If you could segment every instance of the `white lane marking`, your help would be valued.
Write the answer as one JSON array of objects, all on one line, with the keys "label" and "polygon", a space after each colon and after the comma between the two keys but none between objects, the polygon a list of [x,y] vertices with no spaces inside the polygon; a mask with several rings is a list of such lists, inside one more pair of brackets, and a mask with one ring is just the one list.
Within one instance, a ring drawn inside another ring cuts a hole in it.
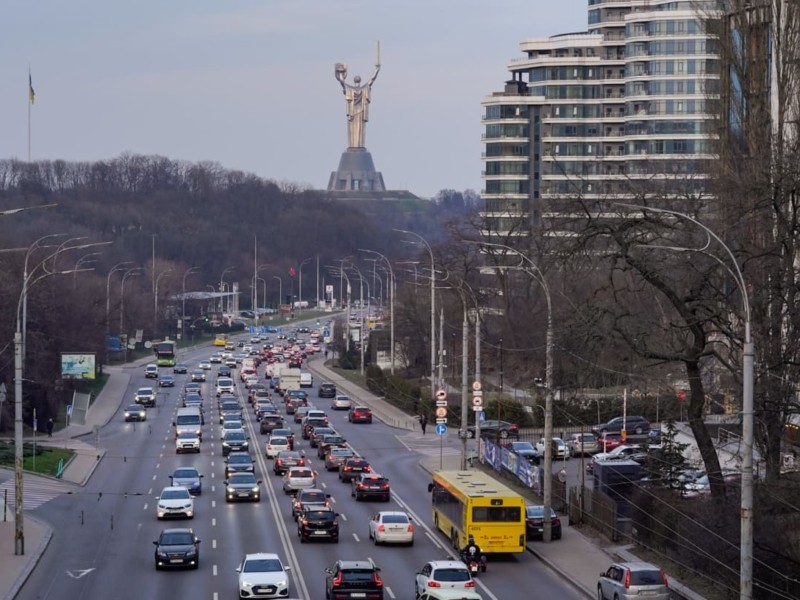
[{"label": "white lane marking", "polygon": [[217,545],[217,541],[216,539],[212,539],[212,549],[216,549]]},{"label": "white lane marking", "polygon": [[212,517],[212,527],[215,527],[216,525],[216,518],[214,517]]},{"label": "white lane marking", "polygon": [[356,542],[360,542],[360,540],[359,536],[355,533],[351,534],[353,535],[354,539]]},{"label": "white lane marking", "polygon": [[217,576],[218,573],[217,569],[217,565],[215,563],[212,568],[212,572],[213,576]]},{"label": "white lane marking", "polygon": [[148,503],[145,503],[143,507],[143,510],[147,510],[148,508]]},{"label": "white lane marking", "polygon": [[153,481],[155,481],[157,477],[157,476],[155,473],[152,478]]},{"label": "white lane marking", "polygon": [[392,598],[396,598],[395,594],[393,592],[390,587],[385,587],[386,592],[387,592],[391,599]]},{"label": "white lane marking", "polygon": [[340,516],[343,521],[347,521],[348,520],[346,516],[347,515],[341,514],[340,514]]},{"label": "white lane marking", "polygon": [[216,506],[216,500],[212,500],[211,503],[212,508],[215,508]]}]

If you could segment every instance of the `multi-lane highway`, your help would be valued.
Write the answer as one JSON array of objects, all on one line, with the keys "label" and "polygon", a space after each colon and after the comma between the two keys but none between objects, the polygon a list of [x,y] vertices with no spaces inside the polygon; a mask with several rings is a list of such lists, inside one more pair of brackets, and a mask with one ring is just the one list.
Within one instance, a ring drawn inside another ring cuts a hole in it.
[{"label": "multi-lane highway", "polygon": [[[391,481],[392,502],[357,502],[350,497],[350,486],[339,482],[335,472],[326,472],[316,453],[299,434],[299,426],[286,419],[318,474],[318,484],[331,495],[340,518],[340,542],[299,544],[287,497],[263,452],[265,436],[260,435],[242,383],[237,382],[237,393],[243,406],[258,478],[262,480],[262,502],[227,504],[224,498],[224,466],[214,392],[215,368],[203,386],[206,416],[201,454],[175,454],[173,420],[187,375],[176,375],[176,387],[160,390],[157,407],[149,410],[146,423],[123,422],[122,411],[99,433],[98,444],[108,450],[82,493],[53,498],[35,509],[35,514],[53,525],[54,535],[50,546],[18,598],[47,600],[175,598],[214,599],[237,596],[237,566],[246,552],[276,552],[290,567],[290,597],[312,600],[324,599],[324,569],[338,559],[373,559],[382,570],[387,598],[413,599],[414,574],[426,561],[451,557],[452,553],[445,539],[431,529],[430,498],[426,488],[430,478],[418,465],[422,454],[440,452],[434,436],[393,429],[376,420],[373,424],[349,424],[344,411],[330,411],[330,401],[317,398],[316,387],[309,391],[311,403],[327,411],[333,424],[351,446]],[[487,572],[479,577],[478,590],[485,599],[502,600],[520,597],[573,599],[581,597],[574,589],[528,554],[492,561]],[[196,466],[204,476],[202,494],[195,499],[196,516],[193,520],[157,521],[155,507],[160,490],[171,483],[169,476],[178,466]],[[199,570],[155,571],[152,543],[166,527],[192,527],[201,540]],[[416,522],[414,547],[375,547],[368,538],[368,517],[379,510],[406,510]],[[123,407],[138,387],[149,384],[141,367],[131,369],[132,378]],[[192,368],[215,351],[209,345],[181,357]]]}]

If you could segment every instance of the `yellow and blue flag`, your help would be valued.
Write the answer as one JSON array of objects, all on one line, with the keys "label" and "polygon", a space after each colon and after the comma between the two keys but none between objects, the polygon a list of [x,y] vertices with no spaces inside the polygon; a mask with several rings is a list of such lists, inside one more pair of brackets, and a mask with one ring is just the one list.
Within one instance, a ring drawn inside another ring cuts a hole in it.
[{"label": "yellow and blue flag", "polygon": [[34,89],[32,85],[32,79],[30,71],[29,73],[29,98],[30,104],[34,104],[35,102],[35,93]]}]

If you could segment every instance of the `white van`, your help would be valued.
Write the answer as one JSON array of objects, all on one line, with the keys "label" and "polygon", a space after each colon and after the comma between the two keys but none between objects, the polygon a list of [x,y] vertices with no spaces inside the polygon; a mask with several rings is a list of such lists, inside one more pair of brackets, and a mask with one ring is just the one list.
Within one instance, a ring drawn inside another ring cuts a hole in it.
[{"label": "white van", "polygon": [[175,429],[176,438],[182,432],[190,432],[195,433],[202,439],[202,428],[203,419],[200,407],[186,407],[178,409],[173,425]]},{"label": "white van", "polygon": [[300,388],[308,388],[313,387],[313,375],[309,372],[301,372],[300,377]]}]

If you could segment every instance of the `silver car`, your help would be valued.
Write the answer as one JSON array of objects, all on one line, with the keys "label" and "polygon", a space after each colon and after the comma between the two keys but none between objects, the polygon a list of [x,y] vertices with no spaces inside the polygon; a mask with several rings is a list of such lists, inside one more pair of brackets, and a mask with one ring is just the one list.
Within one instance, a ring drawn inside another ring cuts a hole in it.
[{"label": "silver car", "polygon": [[287,494],[291,494],[301,489],[310,489],[315,487],[316,481],[316,477],[315,473],[311,468],[303,466],[289,468],[283,477],[283,491]]},{"label": "silver car", "polygon": [[649,600],[668,600],[670,594],[666,575],[661,568],[646,562],[624,562],[612,564],[608,570],[601,574],[598,581],[597,594],[598,600],[639,600],[645,597]]}]

